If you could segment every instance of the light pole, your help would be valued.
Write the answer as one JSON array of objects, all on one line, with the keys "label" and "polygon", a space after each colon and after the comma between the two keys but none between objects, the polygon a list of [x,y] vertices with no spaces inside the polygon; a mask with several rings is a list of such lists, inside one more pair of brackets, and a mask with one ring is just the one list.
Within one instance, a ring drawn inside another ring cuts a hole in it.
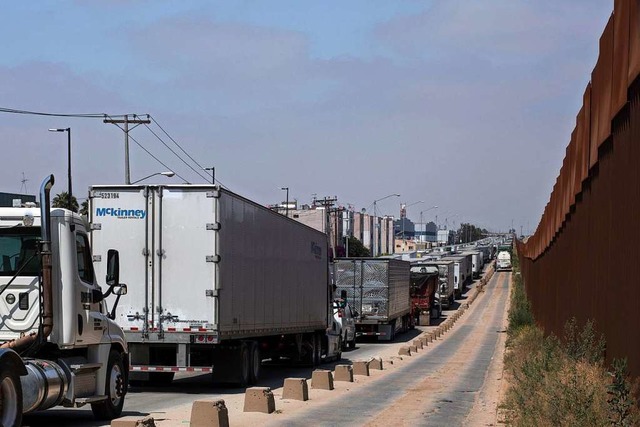
[{"label": "light pole", "polygon": [[286,197],[285,214],[288,218],[289,202],[289,187],[281,187],[281,190],[285,190],[286,192]]},{"label": "light pole", "polygon": [[135,181],[131,183],[132,185],[152,177],[154,176],[161,175],[168,177],[172,177],[176,174],[175,173],[171,171],[167,171],[165,172],[160,172],[154,173],[145,177]]},{"label": "light pole", "polygon": [[405,236],[405,225],[407,208],[414,205],[421,203],[424,203],[424,201],[417,201],[410,204],[404,204],[404,208],[402,204],[401,205],[401,214],[403,209],[404,209],[404,216],[401,215],[402,227],[402,238],[404,242]]},{"label": "light pole", "polygon": [[[424,225],[423,218],[423,213],[433,209],[437,209],[438,208],[437,204],[436,206],[433,206],[425,210],[420,212],[420,222],[422,226],[423,230],[422,230],[425,234],[425,241],[427,241],[426,236],[426,226]],[[436,235],[436,239],[437,241],[437,237]],[[436,228],[437,230],[437,225]]]},{"label": "light pole", "polygon": [[400,197],[400,194],[391,194],[376,200],[374,200],[373,205],[374,217],[378,216],[377,215],[377,202],[384,200],[391,197]]},{"label": "light pole", "polygon": [[208,167],[203,169],[206,171],[211,171],[212,177],[212,184],[215,185],[215,167]]},{"label": "light pole", "polygon": [[68,132],[68,183],[69,205],[70,210],[72,206],[72,185],[71,162],[71,128],[53,128],[48,130],[51,132]]}]

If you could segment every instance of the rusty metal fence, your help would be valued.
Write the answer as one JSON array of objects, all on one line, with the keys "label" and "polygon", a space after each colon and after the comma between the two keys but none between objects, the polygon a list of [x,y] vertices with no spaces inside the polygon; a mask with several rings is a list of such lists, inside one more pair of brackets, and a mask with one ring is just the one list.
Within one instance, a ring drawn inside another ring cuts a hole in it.
[{"label": "rusty metal fence", "polygon": [[640,0],[615,0],[613,13],[600,39],[600,54],[584,94],[583,105],[578,114],[562,167],[536,232],[525,243],[517,242],[523,276],[536,320],[547,332],[561,335],[566,321],[574,316],[581,325],[589,319],[595,320],[597,329],[605,335],[607,346],[606,358],[609,363],[615,358],[627,357],[632,375],[640,376],[640,78]]}]

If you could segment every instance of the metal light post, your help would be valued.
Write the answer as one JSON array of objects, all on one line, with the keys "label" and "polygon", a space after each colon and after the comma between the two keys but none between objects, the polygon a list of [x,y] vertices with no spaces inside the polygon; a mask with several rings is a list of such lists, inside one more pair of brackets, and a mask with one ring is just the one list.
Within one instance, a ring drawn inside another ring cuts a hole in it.
[{"label": "metal light post", "polygon": [[72,206],[72,184],[71,161],[71,128],[53,128],[48,130],[51,132],[68,132],[68,183],[69,205],[70,210]]},{"label": "metal light post", "polygon": [[281,190],[285,190],[286,192],[286,201],[285,210],[285,214],[288,218],[289,202],[289,187],[281,187]]},{"label": "metal light post", "polygon": [[[420,212],[420,222],[422,226],[423,230],[422,230],[425,234],[425,242],[427,241],[426,236],[426,227],[423,221],[423,213],[433,209],[437,209],[438,208],[437,204],[436,206],[433,206],[425,210]],[[436,224],[436,228],[437,230],[437,226]],[[437,237],[436,235],[436,239],[437,241]]]},{"label": "metal light post", "polygon": [[215,167],[208,167],[203,169],[206,171],[211,171],[212,175],[212,184],[215,185]]},{"label": "metal light post", "polygon": [[161,175],[168,177],[172,177],[176,174],[175,173],[171,171],[168,171],[164,172],[160,172],[154,173],[145,177],[135,181],[130,184],[132,185],[152,177],[154,176]]},{"label": "metal light post", "polygon": [[374,217],[378,216],[377,215],[377,202],[384,200],[391,197],[400,197],[400,194],[391,194],[376,200],[374,200],[373,205]]},{"label": "metal light post", "polygon": [[420,203],[424,203],[424,201],[417,201],[410,204],[404,204],[404,208],[402,208],[402,204],[401,207],[401,211],[404,209],[405,214],[403,218],[401,214],[402,228],[402,238],[404,242],[405,236],[405,225],[407,209],[409,207]]}]

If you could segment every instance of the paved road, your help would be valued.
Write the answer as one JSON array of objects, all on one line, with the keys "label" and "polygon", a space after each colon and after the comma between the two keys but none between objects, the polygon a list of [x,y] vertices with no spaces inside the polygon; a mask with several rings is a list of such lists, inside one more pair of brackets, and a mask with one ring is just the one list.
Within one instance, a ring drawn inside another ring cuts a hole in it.
[{"label": "paved road", "polygon": [[[124,415],[145,415],[151,412],[163,412],[169,407],[173,407],[188,403],[198,399],[223,399],[227,396],[234,394],[244,394],[244,388],[221,387],[213,385],[211,375],[178,374],[172,385],[164,387],[131,387],[125,402]],[[56,408],[43,412],[32,414],[25,417],[24,426],[35,426],[108,426],[109,423],[95,421],[89,406],[83,408],[73,409]],[[395,345],[400,342],[408,342],[414,339],[421,331],[415,330],[399,335],[393,343],[383,342],[359,342],[357,348],[343,353],[343,359],[340,363],[372,357],[382,352],[386,346]],[[266,364],[263,368],[260,386],[267,386],[274,389],[282,386],[285,378],[292,377],[301,377],[310,378],[312,369],[295,367],[271,365]],[[332,369],[337,362],[323,364],[322,369]]]},{"label": "paved road", "polygon": [[[283,421],[278,421],[277,425],[290,426],[306,426],[312,419],[314,425],[358,426],[374,421],[375,425],[394,425],[457,426],[462,425],[473,406],[476,397],[482,390],[488,368],[498,343],[498,334],[502,332],[502,323],[507,304],[509,274],[496,274],[488,284],[486,294],[476,303],[478,307],[464,316],[464,321],[459,323],[432,352],[389,374],[385,379],[360,390],[356,398],[329,402],[319,407],[305,411],[297,417]],[[438,377],[438,371],[452,372],[441,387],[431,390],[420,390],[420,384],[429,376]],[[462,365],[454,356],[462,351],[469,355]],[[375,421],[380,414],[390,410],[396,414]],[[415,395],[406,396],[406,392],[412,389],[419,390]],[[392,411],[395,405],[401,410]]]}]

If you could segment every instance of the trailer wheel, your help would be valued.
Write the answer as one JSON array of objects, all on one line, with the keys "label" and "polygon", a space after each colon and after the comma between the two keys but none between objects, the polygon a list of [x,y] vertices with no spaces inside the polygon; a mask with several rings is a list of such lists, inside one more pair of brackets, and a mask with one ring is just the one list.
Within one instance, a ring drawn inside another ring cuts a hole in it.
[{"label": "trailer wheel", "polygon": [[250,375],[250,383],[254,385],[258,383],[261,369],[262,360],[259,345],[260,344],[256,342],[252,342],[250,348],[250,368],[251,366]]},{"label": "trailer wheel", "polygon": [[20,427],[22,423],[22,419],[23,401],[21,384],[19,374],[11,369],[11,365],[7,364],[0,369],[0,425],[8,427]]},{"label": "trailer wheel", "polygon": [[251,380],[251,358],[249,346],[243,342],[240,347],[239,352],[238,378],[237,382],[240,387],[245,387],[249,385]]},{"label": "trailer wheel", "polygon": [[96,419],[105,420],[111,420],[120,416],[123,408],[127,387],[127,374],[124,368],[124,354],[116,350],[110,350],[107,368],[107,373],[105,389],[106,400],[91,404],[92,411]]},{"label": "trailer wheel", "polygon": [[313,336],[313,341],[314,345],[313,352],[313,366],[316,366],[320,365],[321,361],[322,350],[321,339],[319,334],[314,333]]},{"label": "trailer wheel", "polygon": [[356,339],[355,334],[354,332],[354,336],[353,340],[349,341],[348,344],[349,349],[355,349],[356,345]]}]

